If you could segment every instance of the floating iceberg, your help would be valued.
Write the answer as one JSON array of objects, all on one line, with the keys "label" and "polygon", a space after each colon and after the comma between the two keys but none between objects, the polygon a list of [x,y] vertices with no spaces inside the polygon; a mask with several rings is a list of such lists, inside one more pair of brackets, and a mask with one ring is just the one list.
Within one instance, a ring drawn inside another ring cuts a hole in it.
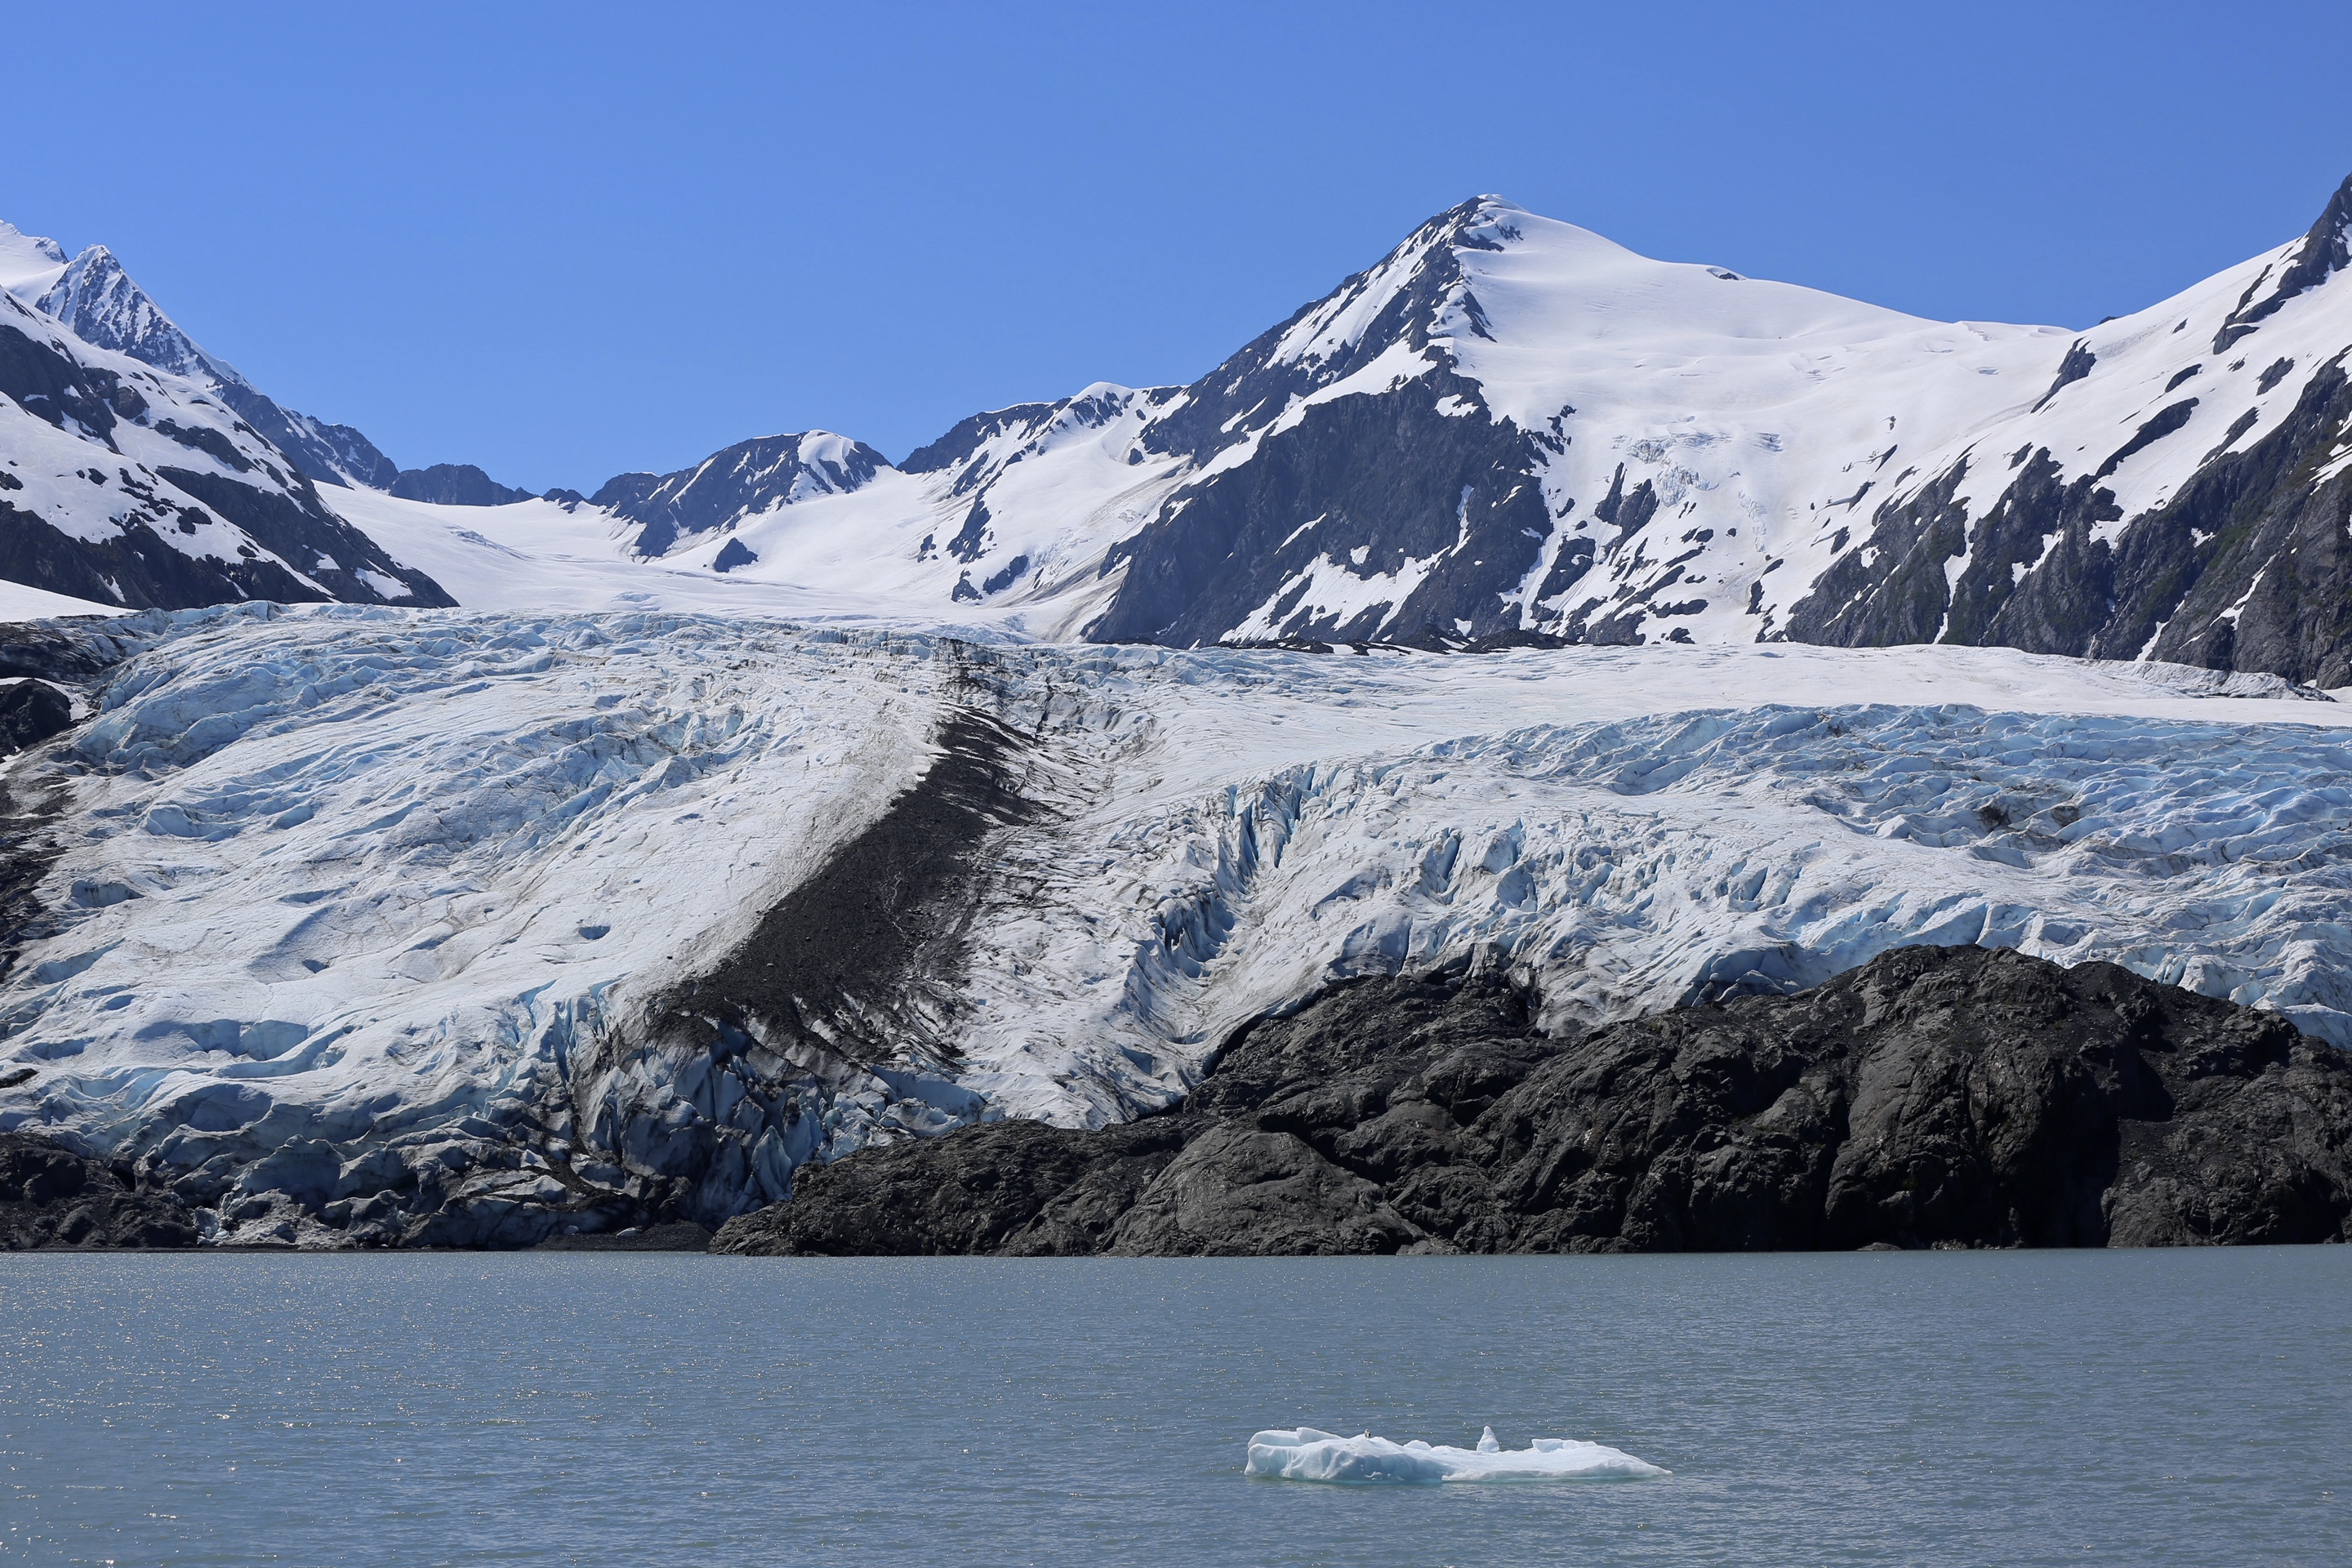
[{"label": "floating iceberg", "polygon": [[1307,1427],[1258,1431],[1249,1441],[1245,1473],[1252,1477],[1342,1483],[1423,1483],[1567,1479],[1624,1479],[1664,1477],[1670,1471],[1617,1449],[1591,1442],[1554,1438],[1536,1438],[1527,1449],[1503,1450],[1489,1426],[1474,1450],[1415,1441],[1400,1444],[1367,1434],[1351,1438]]}]

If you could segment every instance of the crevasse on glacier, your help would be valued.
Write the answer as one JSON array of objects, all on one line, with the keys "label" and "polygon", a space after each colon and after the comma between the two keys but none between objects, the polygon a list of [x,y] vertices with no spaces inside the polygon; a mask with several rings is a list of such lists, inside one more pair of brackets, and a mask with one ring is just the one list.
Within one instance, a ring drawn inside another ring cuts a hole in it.
[{"label": "crevasse on glacier", "polygon": [[144,617],[138,652],[84,692],[98,714],[55,745],[5,763],[11,797],[47,821],[20,846],[37,904],[0,993],[0,1121],[147,1163],[206,1208],[220,1239],[495,1244],[680,1215],[712,1222],[785,1194],[797,1164],[1002,1114],[1094,1125],[1171,1103],[1235,1027],[1349,973],[1500,966],[1536,991],[1551,1026],[1626,1016],[1698,997],[1807,985],[1905,942],[2009,945],[2066,962],[2108,957],[2148,975],[2286,1013],[2310,1034],[2352,1045],[2340,910],[2352,862],[2352,760],[2336,705],[2239,698],[2215,677],[1968,649],[1571,649],[1478,658],[1017,646],[675,614],[506,615],[250,608]]}]

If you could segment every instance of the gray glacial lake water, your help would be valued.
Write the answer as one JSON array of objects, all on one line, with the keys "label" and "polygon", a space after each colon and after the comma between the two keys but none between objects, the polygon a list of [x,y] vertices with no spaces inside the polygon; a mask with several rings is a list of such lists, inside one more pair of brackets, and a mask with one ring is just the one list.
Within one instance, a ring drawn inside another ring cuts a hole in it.
[{"label": "gray glacial lake water", "polygon": [[[2220,1252],[1284,1261],[803,1261],[632,1255],[217,1256],[0,1255],[0,1562],[142,1564],[715,1564],[2325,1563],[2352,1563],[2352,1248]],[[1510,1447],[1538,1435],[1596,1438],[1672,1468],[1661,1481],[1350,1489],[1244,1479],[1244,1442],[1256,1427],[1301,1424],[1468,1445],[1489,1422]]]}]

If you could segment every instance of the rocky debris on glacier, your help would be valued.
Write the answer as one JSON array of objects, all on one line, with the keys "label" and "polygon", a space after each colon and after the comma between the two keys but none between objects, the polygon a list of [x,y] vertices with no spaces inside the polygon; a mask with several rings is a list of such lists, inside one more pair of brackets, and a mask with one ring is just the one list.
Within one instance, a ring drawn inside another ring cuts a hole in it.
[{"label": "rocky debris on glacier", "polygon": [[51,1247],[120,1248],[194,1247],[200,1239],[199,1225],[185,1205],[170,1193],[143,1183],[138,1172],[79,1155],[45,1138],[21,1133],[0,1133],[0,1251]]},{"label": "rocky debris on glacier", "polygon": [[1491,975],[1363,981],[1244,1031],[1176,1111],[1097,1132],[1003,1122],[867,1151],[803,1175],[792,1200],[728,1223],[713,1249],[740,1254],[1245,1255],[2124,1246],[2344,1242],[2352,1215],[2352,1062],[2274,1016],[2150,982],[2105,963],[2068,969],[2010,951],[1906,947],[1801,994],[1685,1007],[1559,1039],[1535,1033],[1522,995]]},{"label": "rocky debris on glacier", "polygon": [[[786,1189],[793,1164],[877,1130],[941,1121],[924,1092],[977,1114],[976,1096],[885,1057],[879,1075],[814,1036],[764,1040],[674,1005],[680,976],[702,976],[696,1008],[761,1002],[727,961],[772,908],[923,775],[957,652],[784,628],[622,616],[564,624],[315,618],[259,605],[50,628],[0,648],[72,683],[93,717],[11,769],[5,939],[44,953],[9,965],[0,1121],[154,1171],[225,1245],[511,1246],[725,1215]],[[175,800],[121,813],[105,797],[169,780]],[[867,994],[898,994],[897,974],[866,974]],[[672,1034],[709,1029],[677,1056]]]}]

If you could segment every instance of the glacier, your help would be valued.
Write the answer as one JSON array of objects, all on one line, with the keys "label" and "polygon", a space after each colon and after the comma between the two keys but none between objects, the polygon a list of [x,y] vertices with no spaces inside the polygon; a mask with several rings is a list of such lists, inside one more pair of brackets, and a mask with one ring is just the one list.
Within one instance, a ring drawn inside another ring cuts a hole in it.
[{"label": "glacier", "polygon": [[1618,1449],[1592,1442],[1538,1437],[1526,1449],[1504,1450],[1489,1426],[1474,1449],[1412,1441],[1401,1444],[1365,1433],[1350,1438],[1308,1427],[1268,1429],[1255,1434],[1248,1442],[1244,1474],[1258,1478],[1354,1484],[1425,1484],[1576,1479],[1635,1479],[1664,1478],[1672,1472]]},{"label": "glacier", "polygon": [[1634,1016],[1691,1000],[1804,987],[1907,942],[1979,943],[2133,971],[2287,1016],[2310,1035],[2352,1046],[2344,901],[2352,869],[2352,709],[2273,679],[1955,647],[1584,647],[1483,655],[1045,645],[957,628],[907,630],[670,610],[446,612],[255,605],[52,625],[108,651],[97,676],[65,683],[87,720],[55,742],[5,761],[10,866],[32,906],[0,990],[0,1131],[34,1131],[143,1168],[197,1205],[215,1241],[299,1245],[509,1245],[677,1216],[715,1223],[789,1194],[797,1166],[1005,1115],[1096,1127],[1169,1106],[1198,1081],[1232,1032],[1349,975],[1496,969],[1529,989],[1552,1030]]}]

